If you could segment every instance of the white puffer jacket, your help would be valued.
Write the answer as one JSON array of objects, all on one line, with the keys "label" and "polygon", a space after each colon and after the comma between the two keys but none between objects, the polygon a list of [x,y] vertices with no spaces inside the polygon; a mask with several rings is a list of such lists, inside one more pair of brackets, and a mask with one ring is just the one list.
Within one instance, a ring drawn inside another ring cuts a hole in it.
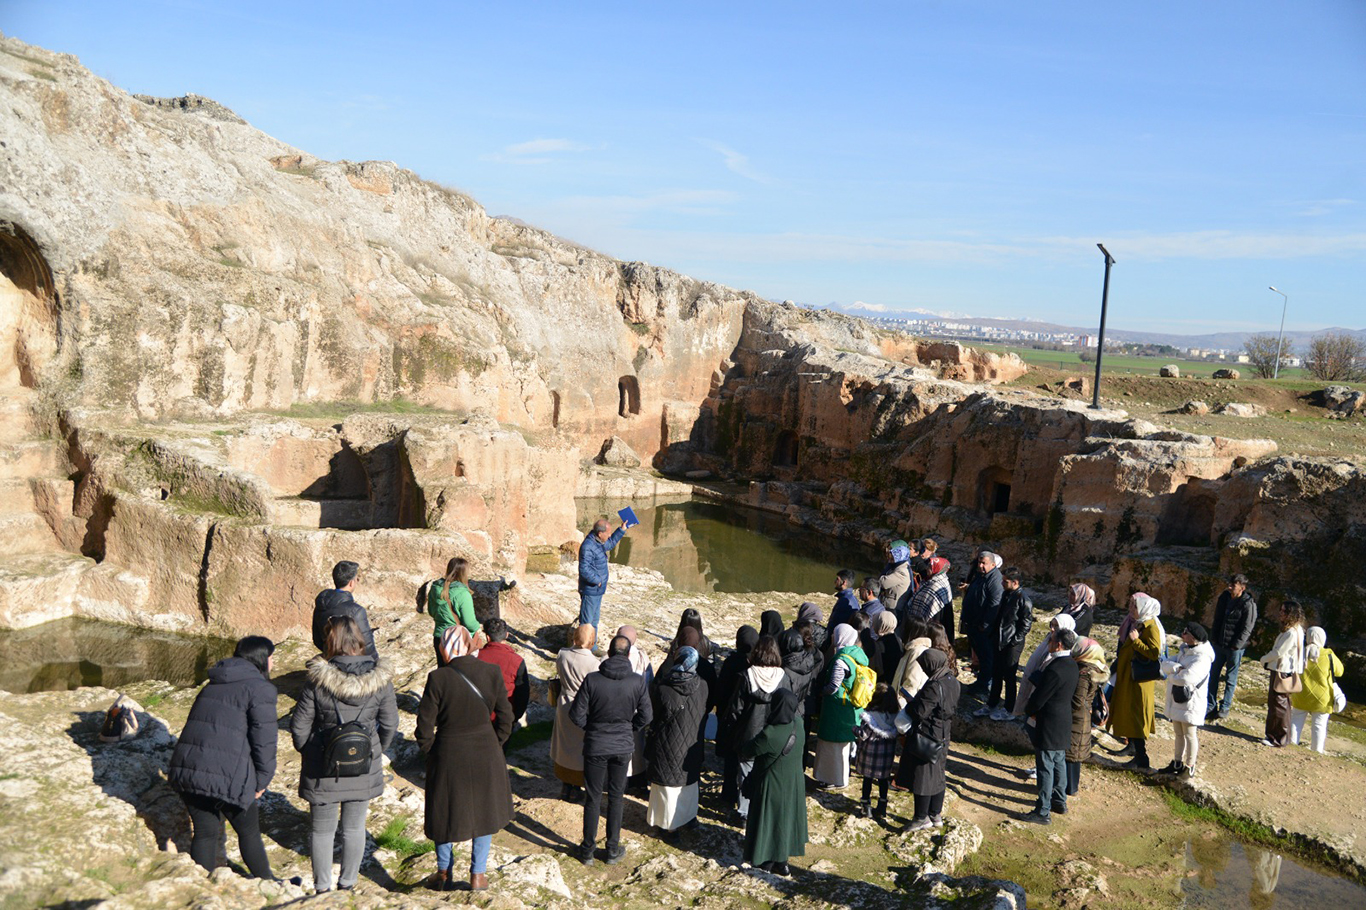
[{"label": "white puffer jacket", "polygon": [[[1166,699],[1166,715],[1171,721],[1203,726],[1207,705],[1207,696],[1214,653],[1212,646],[1207,642],[1201,642],[1192,647],[1183,643],[1176,658],[1162,658],[1160,666],[1167,682]],[[1177,702],[1172,693],[1173,687],[1183,685],[1192,690],[1189,699],[1183,704]]]}]

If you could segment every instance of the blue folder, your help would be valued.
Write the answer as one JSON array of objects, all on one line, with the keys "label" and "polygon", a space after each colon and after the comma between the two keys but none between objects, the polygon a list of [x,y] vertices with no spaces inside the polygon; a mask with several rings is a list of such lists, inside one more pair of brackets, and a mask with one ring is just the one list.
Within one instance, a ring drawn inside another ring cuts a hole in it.
[{"label": "blue folder", "polygon": [[621,519],[627,528],[631,527],[640,523],[638,518],[629,506],[618,511],[618,515]]}]

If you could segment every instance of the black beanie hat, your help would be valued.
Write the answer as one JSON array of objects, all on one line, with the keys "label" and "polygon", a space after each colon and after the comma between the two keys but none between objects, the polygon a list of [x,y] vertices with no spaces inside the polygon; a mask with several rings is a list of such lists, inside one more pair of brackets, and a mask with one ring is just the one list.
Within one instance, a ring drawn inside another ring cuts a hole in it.
[{"label": "black beanie hat", "polygon": [[1208,642],[1208,634],[1205,628],[1197,622],[1192,622],[1187,623],[1185,630],[1188,633],[1195,639],[1197,643]]}]

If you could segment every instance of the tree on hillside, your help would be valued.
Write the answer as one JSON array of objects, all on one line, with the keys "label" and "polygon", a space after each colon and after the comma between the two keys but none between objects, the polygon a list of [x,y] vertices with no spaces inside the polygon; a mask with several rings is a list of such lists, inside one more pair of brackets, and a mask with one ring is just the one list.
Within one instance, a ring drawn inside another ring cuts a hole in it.
[{"label": "tree on hillside", "polygon": [[1345,332],[1327,332],[1312,338],[1305,352],[1305,367],[1315,378],[1326,381],[1354,381],[1366,378],[1366,341]]},{"label": "tree on hillside", "polygon": [[[1248,357],[1252,371],[1258,378],[1271,378],[1276,372],[1278,338],[1274,335],[1265,333],[1249,336],[1244,343],[1244,349]],[[1281,352],[1280,365],[1285,366],[1290,350],[1288,344]]]}]

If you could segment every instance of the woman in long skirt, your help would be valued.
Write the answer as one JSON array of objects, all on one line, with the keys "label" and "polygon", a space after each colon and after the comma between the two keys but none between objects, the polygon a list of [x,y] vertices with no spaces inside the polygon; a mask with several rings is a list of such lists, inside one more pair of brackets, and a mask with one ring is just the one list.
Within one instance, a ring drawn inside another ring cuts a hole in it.
[{"label": "woman in long skirt", "polygon": [[648,759],[650,790],[647,823],[670,832],[696,821],[698,807],[699,780],[704,758],[703,735],[708,702],[707,686],[697,672],[699,657],[694,647],[685,646],[679,649],[666,671],[656,678],[653,690],[654,719],[648,731],[646,750]]},{"label": "woman in long skirt", "polygon": [[852,687],[857,666],[868,666],[866,654],[858,645],[858,632],[852,627],[842,623],[832,631],[832,641],[835,650],[822,692],[822,700],[818,724],[816,753],[813,774],[818,789],[839,789],[848,785],[856,730],[861,720],[862,710],[847,702],[848,691]]},{"label": "woman in long skirt", "polygon": [[591,651],[595,635],[594,627],[584,624],[574,630],[570,648],[560,649],[556,661],[559,694],[555,700],[556,714],[554,720],[550,751],[556,777],[562,782],[562,799],[575,802],[581,799],[584,782],[583,767],[584,731],[569,719],[569,709],[585,677],[598,669],[600,661]]},{"label": "woman in long skirt", "polygon": [[1261,660],[1271,673],[1268,694],[1268,707],[1263,744],[1280,747],[1290,744],[1292,737],[1292,725],[1291,684],[1300,683],[1299,677],[1304,671],[1305,634],[1303,609],[1297,601],[1286,600],[1281,609],[1281,631],[1272,649]]},{"label": "woman in long skirt", "polygon": [[804,855],[808,834],[801,744],[805,736],[798,699],[790,689],[780,689],[774,693],[767,724],[759,735],[740,745],[740,755],[755,765],[745,785],[751,797],[751,809],[746,821],[743,857],[754,867],[779,875],[790,875],[788,861],[791,857]]}]

